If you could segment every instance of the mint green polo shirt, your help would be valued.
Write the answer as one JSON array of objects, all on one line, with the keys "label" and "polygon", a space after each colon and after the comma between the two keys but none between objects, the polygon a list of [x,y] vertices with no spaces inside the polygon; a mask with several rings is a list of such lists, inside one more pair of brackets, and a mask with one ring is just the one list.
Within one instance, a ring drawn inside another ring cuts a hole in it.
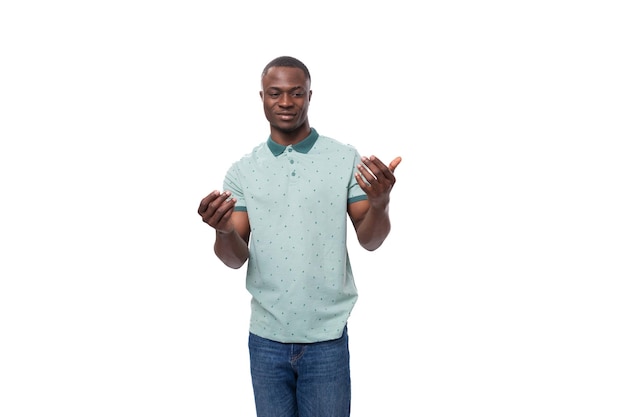
[{"label": "mint green polo shirt", "polygon": [[229,190],[237,200],[236,211],[247,211],[251,229],[246,281],[246,287],[252,296],[251,305],[250,333],[282,343],[306,343],[336,339],[340,337],[358,297],[347,249],[347,205],[368,198],[354,178],[361,157],[354,147],[320,135],[312,128],[311,134],[297,145],[281,146],[269,138],[231,166],[224,179],[224,190]]}]

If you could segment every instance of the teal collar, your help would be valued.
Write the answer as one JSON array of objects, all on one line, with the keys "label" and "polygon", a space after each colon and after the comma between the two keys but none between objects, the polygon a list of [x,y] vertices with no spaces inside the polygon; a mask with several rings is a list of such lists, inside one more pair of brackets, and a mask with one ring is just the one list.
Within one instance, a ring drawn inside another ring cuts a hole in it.
[{"label": "teal collar", "polygon": [[[310,134],[303,140],[294,145],[290,145],[295,151],[302,153],[308,153],[315,143],[319,136],[318,132],[312,127]],[[267,145],[274,156],[278,156],[284,152],[287,146],[281,145],[273,141],[270,135],[267,141]]]}]

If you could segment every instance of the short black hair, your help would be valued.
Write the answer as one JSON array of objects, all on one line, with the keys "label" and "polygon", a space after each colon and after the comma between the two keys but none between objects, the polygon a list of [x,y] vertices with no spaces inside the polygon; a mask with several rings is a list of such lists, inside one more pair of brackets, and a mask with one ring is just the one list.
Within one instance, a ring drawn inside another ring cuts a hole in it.
[{"label": "short black hair", "polygon": [[297,59],[293,57],[289,56],[281,56],[274,59],[267,64],[263,70],[262,74],[262,78],[266,75],[270,68],[275,67],[287,67],[298,68],[302,70],[305,74],[306,78],[310,81],[311,77],[308,69],[304,63]]}]

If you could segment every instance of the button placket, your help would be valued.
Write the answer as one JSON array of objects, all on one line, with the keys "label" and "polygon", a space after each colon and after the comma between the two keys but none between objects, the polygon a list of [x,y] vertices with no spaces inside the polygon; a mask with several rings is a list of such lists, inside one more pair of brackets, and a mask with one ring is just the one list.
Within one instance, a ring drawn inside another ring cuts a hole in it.
[{"label": "button placket", "polygon": [[287,157],[290,165],[292,165],[292,169],[290,173],[290,177],[295,180],[296,174],[295,163],[295,159],[293,156],[293,148],[288,146],[287,151]]}]

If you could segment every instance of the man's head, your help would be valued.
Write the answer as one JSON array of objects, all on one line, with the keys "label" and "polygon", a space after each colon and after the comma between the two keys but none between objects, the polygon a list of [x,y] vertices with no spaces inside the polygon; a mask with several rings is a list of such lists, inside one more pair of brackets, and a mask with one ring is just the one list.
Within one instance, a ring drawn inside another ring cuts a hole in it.
[{"label": "man's head", "polygon": [[264,69],[261,76],[262,88],[260,92],[266,117],[270,124],[271,133],[274,140],[289,142],[302,139],[308,135],[310,131],[308,120],[308,108],[312,93],[310,86],[311,79],[308,69],[303,63],[295,58],[287,56],[281,56],[268,63]]},{"label": "man's head", "polygon": [[274,59],[267,64],[264,69],[262,73],[262,79],[267,74],[269,69],[273,67],[284,67],[297,68],[301,69],[304,73],[310,84],[311,79],[309,71],[305,64],[299,60],[295,58],[288,56],[282,56]]}]

